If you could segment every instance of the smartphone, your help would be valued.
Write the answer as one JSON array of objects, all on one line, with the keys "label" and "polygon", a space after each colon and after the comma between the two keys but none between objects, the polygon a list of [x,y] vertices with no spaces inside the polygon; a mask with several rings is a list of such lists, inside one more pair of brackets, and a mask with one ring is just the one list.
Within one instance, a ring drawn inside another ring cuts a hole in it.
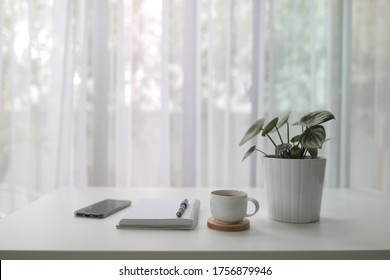
[{"label": "smartphone", "polygon": [[80,209],[73,213],[77,216],[87,217],[98,218],[104,218],[127,207],[131,205],[131,201],[127,200],[106,199],[90,205]]}]

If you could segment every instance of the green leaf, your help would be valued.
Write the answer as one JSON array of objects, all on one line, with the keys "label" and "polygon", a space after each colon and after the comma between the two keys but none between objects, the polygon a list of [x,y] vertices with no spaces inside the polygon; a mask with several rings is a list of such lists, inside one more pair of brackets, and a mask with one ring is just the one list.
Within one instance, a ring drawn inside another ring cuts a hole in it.
[{"label": "green leaf", "polygon": [[288,120],[290,116],[291,112],[290,112],[282,118],[281,119],[277,124],[276,126],[278,129],[288,122]]},{"label": "green leaf", "polygon": [[290,141],[293,143],[298,143],[300,139],[301,135],[297,135],[293,137],[292,137]]},{"label": "green leaf", "polygon": [[256,147],[256,145],[255,145],[251,147],[245,154],[242,160],[243,161],[250,155],[255,151]]},{"label": "green leaf", "polygon": [[279,145],[275,148],[275,155],[278,156],[279,156],[286,151],[288,151],[292,146],[292,145],[288,143],[284,143]]},{"label": "green leaf", "polygon": [[297,146],[293,146],[290,150],[290,157],[293,159],[300,159],[302,157],[303,153],[303,149],[301,149],[301,148]]},{"label": "green leaf", "polygon": [[278,128],[278,129],[282,127],[282,126],[288,122],[289,117],[291,113],[290,111],[289,113],[279,120],[279,121],[276,125],[272,130],[270,133],[272,133],[276,131],[276,128]]},{"label": "green leaf", "polygon": [[335,119],[334,115],[331,113],[327,111],[314,111],[302,117],[298,123],[294,123],[296,124],[300,124],[301,126],[310,127],[318,125],[333,119]]},{"label": "green leaf", "polygon": [[326,133],[324,127],[320,125],[316,125],[308,128],[302,133],[300,138],[300,142],[304,147],[309,148],[314,148],[316,149],[321,148],[326,138]]},{"label": "green leaf", "polygon": [[263,136],[264,136],[272,131],[275,127],[278,122],[278,118],[277,117],[275,118],[268,123],[263,130],[262,135]]},{"label": "green leaf", "polygon": [[240,146],[244,144],[259,134],[263,127],[265,119],[260,119],[254,123],[248,130],[245,134],[240,143]]},{"label": "green leaf", "polygon": [[290,111],[289,113],[279,120],[278,124],[274,127],[270,133],[273,133],[277,130],[275,129],[279,129],[288,122],[288,118],[290,117],[291,113]]},{"label": "green leaf", "polygon": [[318,155],[318,149],[314,148],[308,148],[308,151],[311,156],[311,158],[316,159]]}]

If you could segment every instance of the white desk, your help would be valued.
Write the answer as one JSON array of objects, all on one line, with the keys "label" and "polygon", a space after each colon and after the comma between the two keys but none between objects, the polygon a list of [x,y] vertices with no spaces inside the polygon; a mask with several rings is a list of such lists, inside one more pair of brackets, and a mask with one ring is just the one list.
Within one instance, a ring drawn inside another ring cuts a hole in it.
[{"label": "white desk", "polygon": [[[34,202],[23,209],[0,220],[0,259],[205,259],[344,259],[390,259],[390,198],[373,193],[345,190],[328,189],[324,190],[322,213],[320,222],[301,225],[276,222],[267,218],[264,190],[258,189],[245,189],[249,194],[259,200],[261,204],[260,213],[251,218],[251,229],[241,232],[221,232],[209,229],[206,220],[210,217],[209,204],[209,189],[194,188],[85,188],[83,189],[61,189]],[[187,198],[199,198],[201,202],[200,214],[198,227],[194,230],[118,230],[115,226],[126,210],[121,211],[104,219],[77,218],[73,214],[74,210],[105,198],[113,198],[137,200],[141,198],[169,198],[167,197]]]}]

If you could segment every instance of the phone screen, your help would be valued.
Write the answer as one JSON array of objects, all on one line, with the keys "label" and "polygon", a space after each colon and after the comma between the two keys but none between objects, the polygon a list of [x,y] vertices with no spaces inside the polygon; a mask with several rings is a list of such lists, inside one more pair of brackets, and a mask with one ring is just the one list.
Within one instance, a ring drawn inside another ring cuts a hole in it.
[{"label": "phone screen", "polygon": [[131,201],[126,200],[106,199],[101,201],[85,207],[75,211],[75,215],[78,216],[88,217],[99,218],[103,218],[108,216],[114,213],[131,205]]}]

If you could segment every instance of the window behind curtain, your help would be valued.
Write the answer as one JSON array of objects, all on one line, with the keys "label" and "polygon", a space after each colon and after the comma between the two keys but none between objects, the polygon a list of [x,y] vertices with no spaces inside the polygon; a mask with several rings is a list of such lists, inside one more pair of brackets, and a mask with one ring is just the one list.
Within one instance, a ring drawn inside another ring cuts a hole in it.
[{"label": "window behind curtain", "polygon": [[[253,187],[261,185],[261,155],[241,163],[241,158],[248,147],[238,147],[239,141],[250,124],[260,117],[281,116],[291,110],[293,121],[310,110],[327,109],[336,114],[336,121],[327,125],[329,140],[321,152],[328,160],[326,185],[332,187],[351,187],[388,190],[389,149],[388,80],[389,19],[390,5],[387,1],[324,1],[294,0],[272,1],[233,0],[191,1],[174,0],[98,1],[35,1],[18,0],[0,2],[0,162],[1,202],[4,208],[17,208],[19,203],[10,198],[16,193],[22,198],[22,204],[57,187],[78,186],[152,186]],[[258,142],[267,152],[273,149],[262,137]]]}]

